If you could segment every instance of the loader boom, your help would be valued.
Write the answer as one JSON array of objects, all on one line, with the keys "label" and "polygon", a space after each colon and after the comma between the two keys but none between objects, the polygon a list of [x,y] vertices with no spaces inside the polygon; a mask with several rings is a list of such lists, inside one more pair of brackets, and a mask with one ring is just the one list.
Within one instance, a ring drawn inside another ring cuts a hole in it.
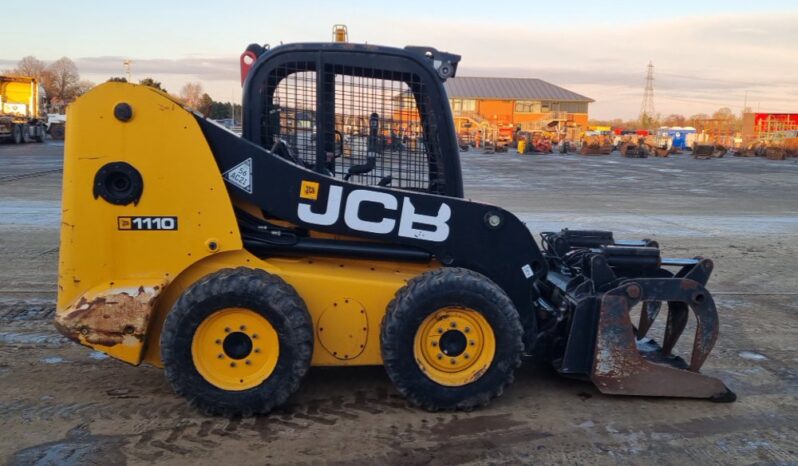
[{"label": "loader boom", "polygon": [[[321,232],[368,239],[369,242],[341,244],[335,240],[300,238],[292,246],[272,245],[272,254],[325,252],[337,256],[359,256],[372,259],[402,259],[413,257],[427,261],[434,258],[449,267],[463,267],[480,272],[501,286],[510,296],[518,309],[526,313],[532,311],[530,298],[535,294],[535,281],[546,276],[546,264],[530,232],[516,216],[498,207],[452,197],[373,186],[364,187],[312,171],[277,157],[260,147],[202,118],[197,118],[222,174],[226,173],[231,195],[259,207],[267,216],[287,221],[294,225]],[[253,179],[240,185],[230,182],[231,174],[240,166],[248,166]],[[268,249],[267,235],[244,242],[245,247]]]}]

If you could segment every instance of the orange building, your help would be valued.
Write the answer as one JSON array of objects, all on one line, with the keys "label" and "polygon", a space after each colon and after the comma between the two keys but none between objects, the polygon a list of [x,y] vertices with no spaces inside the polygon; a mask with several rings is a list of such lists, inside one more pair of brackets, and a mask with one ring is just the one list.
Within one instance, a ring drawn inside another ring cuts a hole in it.
[{"label": "orange building", "polygon": [[449,99],[458,133],[477,128],[506,134],[519,126],[524,130],[547,129],[556,129],[564,134],[568,129],[582,131],[587,130],[588,114],[588,105],[595,100],[539,79],[526,78],[457,77],[448,80],[444,83]]}]

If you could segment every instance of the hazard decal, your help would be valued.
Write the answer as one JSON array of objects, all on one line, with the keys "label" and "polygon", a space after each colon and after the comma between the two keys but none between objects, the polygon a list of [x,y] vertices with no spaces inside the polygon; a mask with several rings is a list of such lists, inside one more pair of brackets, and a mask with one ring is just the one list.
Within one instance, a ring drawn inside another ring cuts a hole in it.
[{"label": "hazard decal", "polygon": [[224,179],[235,186],[245,191],[251,195],[253,191],[252,168],[252,159],[249,158],[235,166],[223,174]]}]

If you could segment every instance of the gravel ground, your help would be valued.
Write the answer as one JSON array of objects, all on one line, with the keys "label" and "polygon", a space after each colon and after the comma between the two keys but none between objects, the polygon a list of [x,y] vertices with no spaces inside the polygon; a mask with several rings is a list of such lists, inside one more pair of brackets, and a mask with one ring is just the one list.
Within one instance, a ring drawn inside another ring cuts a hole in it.
[{"label": "gravel ground", "polygon": [[409,406],[391,386],[382,368],[313,369],[291,404],[268,416],[232,420],[201,416],[173,394],[159,369],[127,365],[62,339],[52,327],[57,261],[62,144],[0,146],[0,462],[15,464],[137,464],[167,461],[171,464],[224,463],[337,464],[541,464],[798,464],[798,240],[798,162],[729,158],[699,161],[684,156],[627,160],[617,155],[599,157],[464,153],[462,157],[467,195],[504,206],[526,221],[532,231],[570,228],[608,228],[628,239],[647,237],[660,241],[667,257],[706,256],[716,260],[716,271],[710,283],[721,317],[720,338],[703,371],[722,378],[740,399],[731,405],[703,401],[603,396],[590,384],[559,378],[549,368],[527,364],[519,370],[515,383],[488,408],[468,413],[428,413]]}]

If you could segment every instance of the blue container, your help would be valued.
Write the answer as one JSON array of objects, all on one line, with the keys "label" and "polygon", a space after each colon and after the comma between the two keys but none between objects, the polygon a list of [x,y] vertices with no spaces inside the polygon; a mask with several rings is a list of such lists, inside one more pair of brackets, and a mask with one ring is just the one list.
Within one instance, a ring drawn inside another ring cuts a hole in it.
[{"label": "blue container", "polygon": [[680,149],[685,149],[687,145],[687,136],[696,132],[695,128],[691,127],[664,127],[659,129],[658,134],[659,138],[667,138],[671,140],[671,146]]}]

